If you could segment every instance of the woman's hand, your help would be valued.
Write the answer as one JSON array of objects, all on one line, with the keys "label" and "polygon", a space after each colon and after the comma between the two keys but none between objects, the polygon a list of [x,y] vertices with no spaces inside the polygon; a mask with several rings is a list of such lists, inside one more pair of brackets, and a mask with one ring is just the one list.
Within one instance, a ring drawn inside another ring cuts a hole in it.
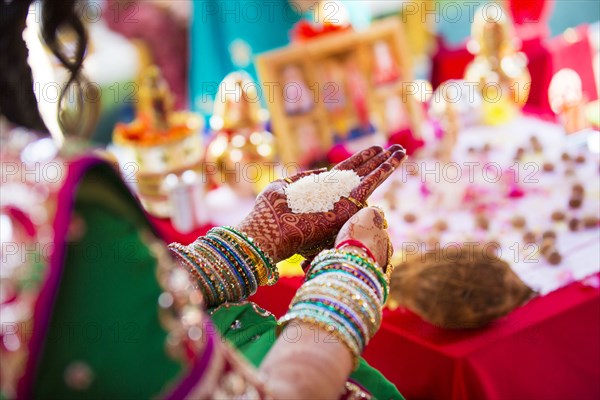
[{"label": "woman's hand", "polygon": [[[344,384],[352,370],[352,354],[346,346],[321,326],[305,322],[296,321],[293,326],[286,326],[281,335],[265,358],[260,367],[260,371],[274,397],[279,398],[339,398],[343,391]],[[358,241],[372,252],[378,264],[382,267],[386,265],[388,256],[388,236],[384,228],[385,220],[381,211],[374,207],[369,207],[360,210],[344,224],[336,238],[336,245],[348,240]],[[360,247],[347,246],[355,251],[366,252]],[[290,341],[284,339],[291,336],[297,337],[299,340]]]},{"label": "woman's hand", "polygon": [[[342,198],[335,205],[333,211],[318,213],[294,214],[288,206],[284,188],[288,183],[284,180],[276,180],[270,184],[258,195],[254,208],[237,228],[255,240],[261,248],[277,262],[287,258],[297,253],[307,257],[317,254],[320,250],[332,246],[336,235],[344,223],[359,210],[358,206],[346,198]],[[400,164],[407,154],[400,145],[394,145],[386,150],[379,146],[375,146],[362,151],[335,166],[334,170],[354,170],[361,178],[361,183],[349,195],[363,204],[372,193]],[[295,181],[305,176],[325,171],[323,170],[302,172],[289,179]]]},{"label": "woman's hand", "polygon": [[[346,222],[338,234],[336,240],[336,246],[347,241],[356,241],[361,243],[372,253],[380,268],[384,269],[388,261],[388,255],[389,237],[385,230],[384,217],[383,212],[374,207],[369,207],[359,211]],[[360,252],[365,255],[367,255],[365,250],[360,247],[350,245],[346,247]]]}]

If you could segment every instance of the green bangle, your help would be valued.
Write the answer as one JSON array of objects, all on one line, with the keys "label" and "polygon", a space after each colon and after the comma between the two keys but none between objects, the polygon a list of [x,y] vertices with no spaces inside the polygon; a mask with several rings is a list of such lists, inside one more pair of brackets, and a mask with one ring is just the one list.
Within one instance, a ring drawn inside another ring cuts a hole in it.
[{"label": "green bangle", "polygon": [[242,232],[238,231],[231,227],[227,226],[221,227],[237,235],[245,241],[254,249],[255,249],[269,270],[270,274],[267,285],[273,285],[278,281],[279,277],[279,273],[275,264],[270,256],[261,249],[254,239]]}]

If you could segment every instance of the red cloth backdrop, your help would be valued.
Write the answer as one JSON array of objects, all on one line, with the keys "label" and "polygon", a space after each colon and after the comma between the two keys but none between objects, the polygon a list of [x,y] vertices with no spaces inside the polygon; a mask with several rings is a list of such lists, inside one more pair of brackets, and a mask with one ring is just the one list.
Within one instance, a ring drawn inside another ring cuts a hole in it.
[{"label": "red cloth backdrop", "polygon": [[[592,50],[587,32],[588,28],[585,24],[575,29],[575,35],[567,36],[561,35],[551,39],[544,39],[540,37],[534,37],[523,41],[521,50],[527,55],[529,62],[528,67],[532,80],[530,94],[524,111],[544,118],[553,117],[548,100],[548,89],[552,76],[562,68],[571,68],[578,73],[582,80],[584,95],[588,101],[596,100],[598,96],[592,61]],[[473,55],[468,52],[465,44],[452,48],[445,43],[442,39],[438,39],[438,50],[432,60],[431,82],[434,89],[448,79],[462,79],[467,65],[473,59]]]}]

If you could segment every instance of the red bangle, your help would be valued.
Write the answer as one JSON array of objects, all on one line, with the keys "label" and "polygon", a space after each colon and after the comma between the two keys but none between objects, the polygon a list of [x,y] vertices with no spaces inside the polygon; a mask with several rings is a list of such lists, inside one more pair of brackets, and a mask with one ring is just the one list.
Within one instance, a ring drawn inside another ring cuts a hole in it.
[{"label": "red bangle", "polygon": [[340,249],[346,246],[350,246],[357,247],[363,250],[367,255],[369,257],[373,260],[376,261],[376,259],[370,249],[360,241],[355,239],[348,239],[341,242],[337,245],[336,244],[336,249]]}]

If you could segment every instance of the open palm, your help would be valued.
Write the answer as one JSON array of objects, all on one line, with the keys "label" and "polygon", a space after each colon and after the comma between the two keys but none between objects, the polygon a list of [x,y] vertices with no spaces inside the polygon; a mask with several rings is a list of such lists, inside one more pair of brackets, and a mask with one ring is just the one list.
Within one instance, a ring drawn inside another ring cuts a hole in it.
[{"label": "open palm", "polygon": [[[358,206],[346,198],[340,199],[335,205],[333,210],[327,212],[294,214],[288,206],[284,188],[289,183],[282,179],[271,182],[258,196],[253,209],[237,228],[251,237],[277,262],[296,254],[301,254],[306,257],[312,256],[324,248],[331,247],[339,230],[349,218],[359,210]],[[335,170],[354,170],[361,178],[361,182],[349,195],[363,204],[373,192],[400,164],[407,154],[400,145],[394,145],[386,150],[379,146],[374,146],[357,153],[334,167]],[[303,172],[289,178],[293,182],[305,176],[325,171],[323,169]]]}]

